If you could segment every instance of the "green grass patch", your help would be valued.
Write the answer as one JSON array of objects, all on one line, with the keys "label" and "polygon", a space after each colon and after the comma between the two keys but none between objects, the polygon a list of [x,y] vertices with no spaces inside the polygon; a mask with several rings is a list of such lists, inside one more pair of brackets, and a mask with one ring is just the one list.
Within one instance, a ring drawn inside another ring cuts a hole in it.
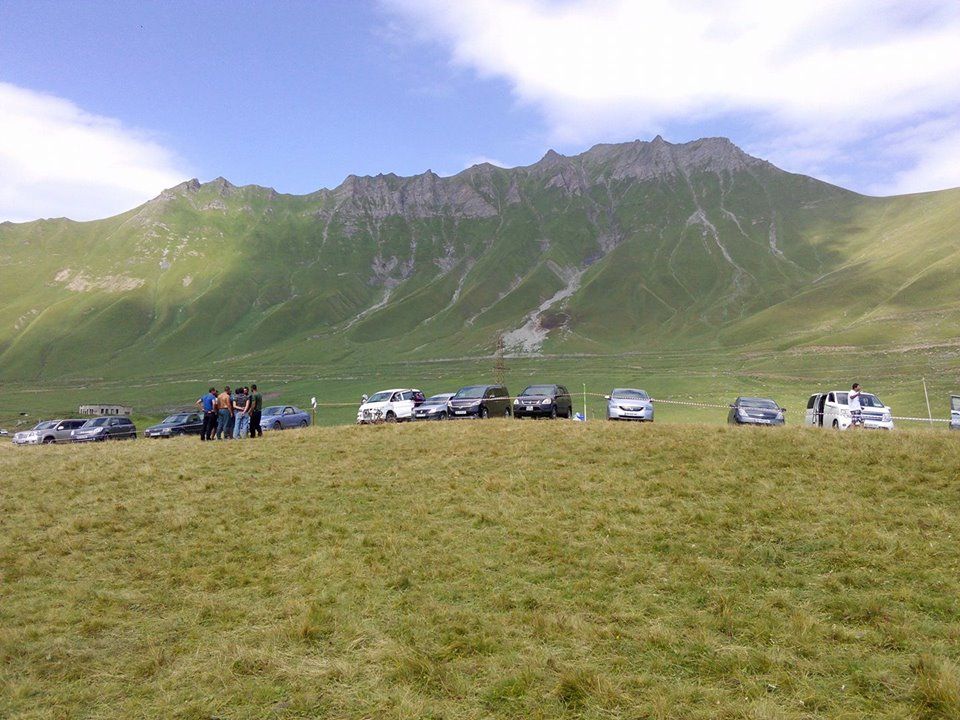
[{"label": "green grass patch", "polygon": [[23,718],[82,717],[282,718],[334,717],[809,718],[813,717],[956,718],[960,712],[957,664],[960,660],[959,437],[947,433],[839,434],[792,427],[768,432],[723,427],[500,421],[327,428],[271,435],[259,441],[201,444],[196,438],[76,447],[0,448],[0,716]]}]

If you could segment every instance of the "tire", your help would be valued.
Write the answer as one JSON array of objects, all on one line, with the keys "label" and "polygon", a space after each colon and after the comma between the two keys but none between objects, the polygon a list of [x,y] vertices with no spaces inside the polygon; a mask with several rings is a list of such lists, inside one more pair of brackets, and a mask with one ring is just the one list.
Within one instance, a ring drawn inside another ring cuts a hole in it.
[{"label": "tire", "polygon": [[394,412],[388,411],[385,417],[385,421],[388,423],[397,423],[397,418]]},{"label": "tire", "polygon": [[552,411],[551,409],[550,419],[557,419],[558,415],[557,411],[556,406],[553,406]]},{"label": "tire", "polygon": [[504,418],[509,419],[511,416],[511,411],[509,407],[506,407],[504,413]]},{"label": "tire", "polygon": [[839,430],[839,424],[837,420],[835,420],[837,419],[833,420],[832,427],[835,430]]},{"label": "tire", "polygon": [[305,428],[309,425],[308,424],[306,420],[302,420],[299,425],[300,428]]},{"label": "tire", "polygon": [[479,413],[480,420],[481,419],[487,419],[489,418],[489,414],[488,410],[485,406],[481,406]]},{"label": "tire", "polygon": [[278,421],[274,423],[273,428],[275,430],[281,430],[283,429],[282,424]]},{"label": "tire", "polygon": [[49,436],[47,436],[42,440],[42,444],[53,444],[55,441],[53,437]]},{"label": "tire", "polygon": [[448,419],[447,413],[443,410],[442,412],[438,414],[438,421],[443,421]]}]

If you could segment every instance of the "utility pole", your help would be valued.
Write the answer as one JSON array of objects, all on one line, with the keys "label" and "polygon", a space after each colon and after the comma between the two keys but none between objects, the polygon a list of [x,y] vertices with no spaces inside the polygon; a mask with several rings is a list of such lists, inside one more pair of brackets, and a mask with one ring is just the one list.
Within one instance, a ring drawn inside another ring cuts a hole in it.
[{"label": "utility pole", "polygon": [[502,334],[498,334],[497,338],[493,372],[495,383],[501,385],[505,383],[506,365],[504,356],[505,350],[505,342]]},{"label": "utility pole", "polygon": [[933,422],[931,408],[928,394],[927,389],[925,382],[925,378],[921,378],[922,381],[925,397],[928,412],[928,416],[931,426]]}]

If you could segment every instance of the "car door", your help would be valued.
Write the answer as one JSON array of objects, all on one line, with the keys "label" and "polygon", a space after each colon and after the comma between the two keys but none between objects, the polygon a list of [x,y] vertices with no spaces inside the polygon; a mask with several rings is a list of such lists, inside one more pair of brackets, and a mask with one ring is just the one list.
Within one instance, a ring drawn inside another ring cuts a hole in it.
[{"label": "car door", "polygon": [[807,404],[804,419],[804,424],[809,426],[816,425],[815,419],[816,415],[816,407],[817,395],[811,395]]},{"label": "car door", "polygon": [[284,429],[292,428],[296,426],[295,410],[290,406],[285,406],[281,416],[281,424]]},{"label": "car door", "polygon": [[195,413],[188,416],[186,423],[182,431],[185,434],[199,434],[202,429],[202,417],[198,414]]},{"label": "car door", "polygon": [[412,390],[397,392],[398,399],[395,405],[395,412],[398,419],[410,419],[414,408],[414,394]]}]

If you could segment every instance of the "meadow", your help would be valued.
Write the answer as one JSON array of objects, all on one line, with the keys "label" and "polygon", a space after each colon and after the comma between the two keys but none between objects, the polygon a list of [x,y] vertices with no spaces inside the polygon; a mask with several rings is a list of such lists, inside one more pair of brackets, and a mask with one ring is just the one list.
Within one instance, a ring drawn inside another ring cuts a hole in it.
[{"label": "meadow", "polygon": [[195,438],[76,447],[0,448],[0,716],[12,718],[419,718],[548,717],[607,718],[960,718],[960,432],[835,433],[797,427],[764,430],[664,423],[646,424],[493,421],[311,428],[243,442],[201,444]]}]

